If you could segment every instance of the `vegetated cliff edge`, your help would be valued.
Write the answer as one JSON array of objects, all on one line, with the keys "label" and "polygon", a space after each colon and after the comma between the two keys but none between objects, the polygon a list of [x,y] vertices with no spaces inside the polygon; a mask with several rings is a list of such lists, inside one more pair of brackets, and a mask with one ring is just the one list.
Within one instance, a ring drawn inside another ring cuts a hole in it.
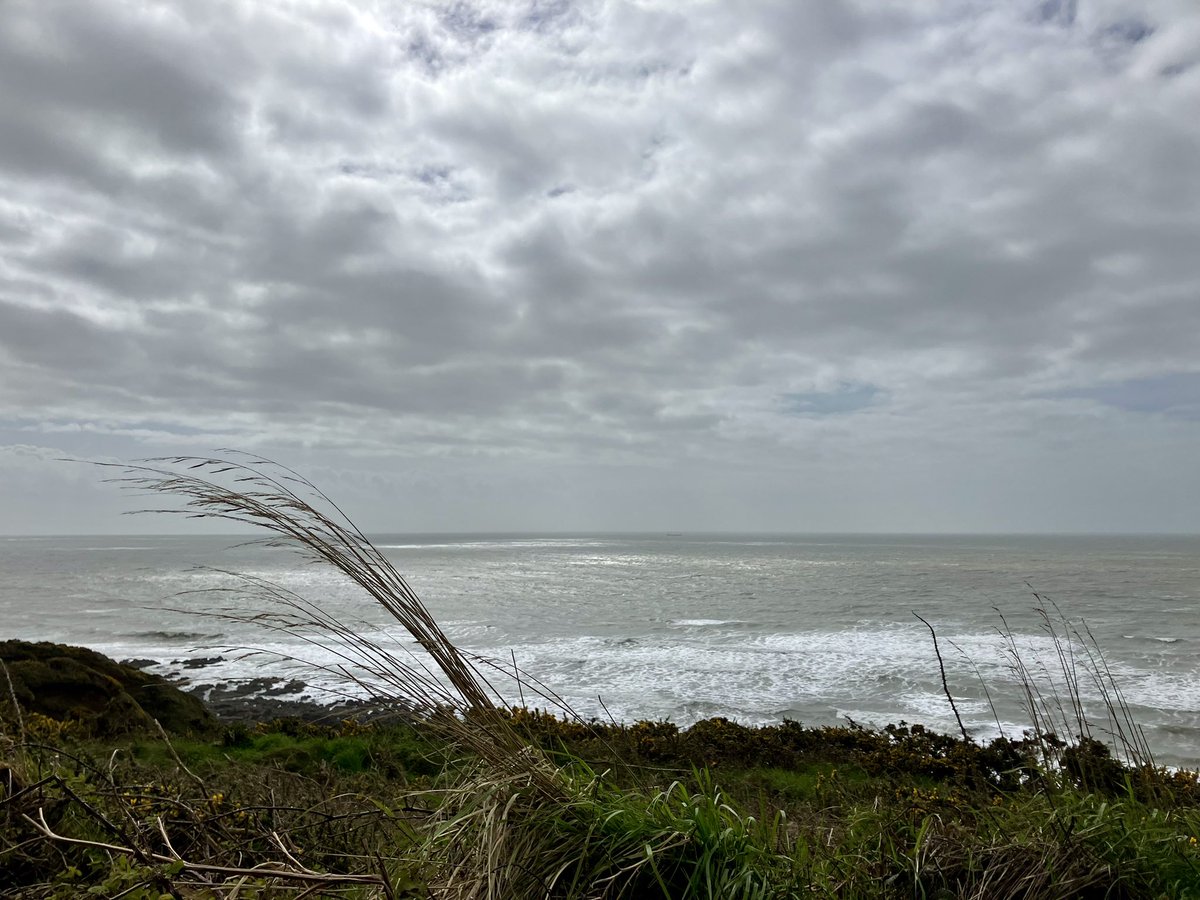
[{"label": "vegetated cliff edge", "polygon": [[109,736],[154,728],[155,719],[170,733],[208,733],[218,726],[215,718],[201,700],[159,676],[116,661],[90,649],[46,642],[0,641],[0,705],[6,713],[15,698],[22,714],[39,714],[60,721],[71,722],[95,736]]}]

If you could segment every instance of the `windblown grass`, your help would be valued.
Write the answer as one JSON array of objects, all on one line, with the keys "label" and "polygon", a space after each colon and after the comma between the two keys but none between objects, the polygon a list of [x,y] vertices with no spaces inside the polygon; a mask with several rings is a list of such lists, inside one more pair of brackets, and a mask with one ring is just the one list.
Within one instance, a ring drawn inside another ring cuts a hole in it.
[{"label": "windblown grass", "polygon": [[296,473],[259,458],[226,459],[175,457],[126,468],[116,481],[128,487],[182,498],[184,510],[162,510],[264,528],[275,535],[265,543],[288,546],[336,568],[353,580],[402,625],[427,657],[401,656],[378,645],[299,596],[258,579],[245,582],[259,597],[272,600],[280,611],[255,616],[264,627],[298,633],[334,652],[344,662],[337,669],[385,703],[419,712],[448,739],[465,746],[480,762],[479,774],[448,790],[438,808],[450,812],[427,831],[440,895],[463,898],[646,896],[656,885],[666,897],[700,897],[719,886],[722,897],[762,896],[768,884],[756,865],[767,856],[749,852],[760,846],[749,839],[748,825],[711,790],[692,796],[676,785],[633,810],[625,796],[607,791],[602,778],[580,779],[518,733],[503,695],[488,678],[515,678],[519,691],[571,713],[554,693],[520,671],[468,656],[449,640],[404,578],[334,503]]},{"label": "windblown grass", "polygon": [[[1085,623],[1071,622],[1053,601],[1034,591],[1035,609],[1042,631],[1050,639],[1050,659],[1020,646],[1002,613],[1000,633],[1009,666],[1021,687],[1024,708],[1044,763],[1052,769],[1064,769],[1087,781],[1099,780],[1102,787],[1115,777],[1110,750],[1115,751],[1118,760],[1134,770],[1152,771],[1156,766],[1153,752],[1124,695],[1099,644]],[[1094,691],[1100,702],[1089,707],[1083,697]]]}]

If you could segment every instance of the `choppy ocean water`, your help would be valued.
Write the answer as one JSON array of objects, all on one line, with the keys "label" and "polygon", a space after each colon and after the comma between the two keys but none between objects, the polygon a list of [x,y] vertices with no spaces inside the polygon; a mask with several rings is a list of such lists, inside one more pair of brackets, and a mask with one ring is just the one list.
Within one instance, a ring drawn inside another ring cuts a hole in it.
[{"label": "choppy ocean water", "polygon": [[[451,638],[467,650],[524,668],[584,714],[626,720],[667,718],[682,724],[719,714],[752,724],[794,719],[811,725],[853,721],[870,726],[903,720],[955,731],[928,630],[913,616],[916,611],[937,628],[950,685],[967,726],[982,739],[1002,730],[1016,737],[1029,722],[1020,702],[1021,691],[999,631],[1003,614],[1030,670],[1058,668],[1054,645],[1043,629],[1032,589],[1051,599],[1067,618],[1085,621],[1161,763],[1200,766],[1200,537],[596,535],[584,536],[383,536],[373,538],[406,577]],[[199,613],[224,605],[252,614],[254,601],[238,593],[204,593],[233,584],[224,569],[279,583],[385,643],[405,636],[362,592],[330,568],[314,565],[285,550],[243,545],[235,537],[0,537],[0,636],[87,645],[120,659],[155,659],[159,671],[199,683],[217,683],[273,675],[297,675],[289,656],[329,663],[329,653],[293,638]],[[1083,678],[1084,699],[1099,701],[1098,690]]]}]

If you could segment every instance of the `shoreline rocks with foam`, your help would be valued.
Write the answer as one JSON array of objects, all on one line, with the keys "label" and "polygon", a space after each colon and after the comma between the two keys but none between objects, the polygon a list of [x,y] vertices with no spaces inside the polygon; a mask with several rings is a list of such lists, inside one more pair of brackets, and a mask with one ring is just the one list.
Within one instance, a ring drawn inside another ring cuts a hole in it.
[{"label": "shoreline rocks with foam", "polygon": [[[133,732],[155,730],[155,720],[169,733],[209,734],[224,725],[265,723],[280,719],[297,719],[307,722],[335,722],[345,718],[370,719],[384,714],[376,705],[360,700],[319,701],[311,696],[308,685],[299,679],[265,676],[241,682],[196,682],[145,671],[163,665],[159,660],[135,659],[120,662],[89,648],[46,642],[0,640],[0,677],[0,713],[10,714],[14,699],[22,716],[33,714],[71,723],[89,733],[104,737]],[[221,660],[217,657],[186,668],[193,670]]]}]

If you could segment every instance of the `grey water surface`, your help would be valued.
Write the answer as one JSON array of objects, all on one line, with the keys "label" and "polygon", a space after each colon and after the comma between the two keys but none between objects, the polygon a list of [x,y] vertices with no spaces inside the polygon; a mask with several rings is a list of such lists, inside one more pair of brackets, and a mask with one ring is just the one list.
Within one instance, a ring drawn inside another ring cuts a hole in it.
[{"label": "grey water surface", "polygon": [[[513,658],[585,716],[689,722],[720,714],[749,724],[794,719],[808,724],[914,722],[955,731],[928,629],[913,616],[915,611],[936,627],[951,689],[967,726],[979,737],[1020,733],[1029,721],[1001,630],[1005,621],[1029,670],[1050,682],[1060,666],[1055,645],[1036,611],[1035,589],[1074,623],[1082,618],[1161,763],[1200,766],[1200,536],[771,536],[709,535],[381,535],[373,539],[409,581],[450,637],[463,648],[511,666]],[[154,660],[156,670],[201,684],[296,674],[295,657],[323,665],[340,662],[327,648],[208,613],[221,608],[251,615],[262,601],[240,589],[229,571],[277,582],[394,649],[410,646],[398,626],[340,574],[283,549],[238,545],[245,538],[199,536],[75,537],[0,537],[0,636],[88,645],[118,658]],[[1099,689],[1085,674],[1079,686],[1101,728],[1106,720]],[[1086,647],[1070,640],[1062,646],[1086,662]],[[329,684],[329,678],[307,669],[309,685]]]}]

